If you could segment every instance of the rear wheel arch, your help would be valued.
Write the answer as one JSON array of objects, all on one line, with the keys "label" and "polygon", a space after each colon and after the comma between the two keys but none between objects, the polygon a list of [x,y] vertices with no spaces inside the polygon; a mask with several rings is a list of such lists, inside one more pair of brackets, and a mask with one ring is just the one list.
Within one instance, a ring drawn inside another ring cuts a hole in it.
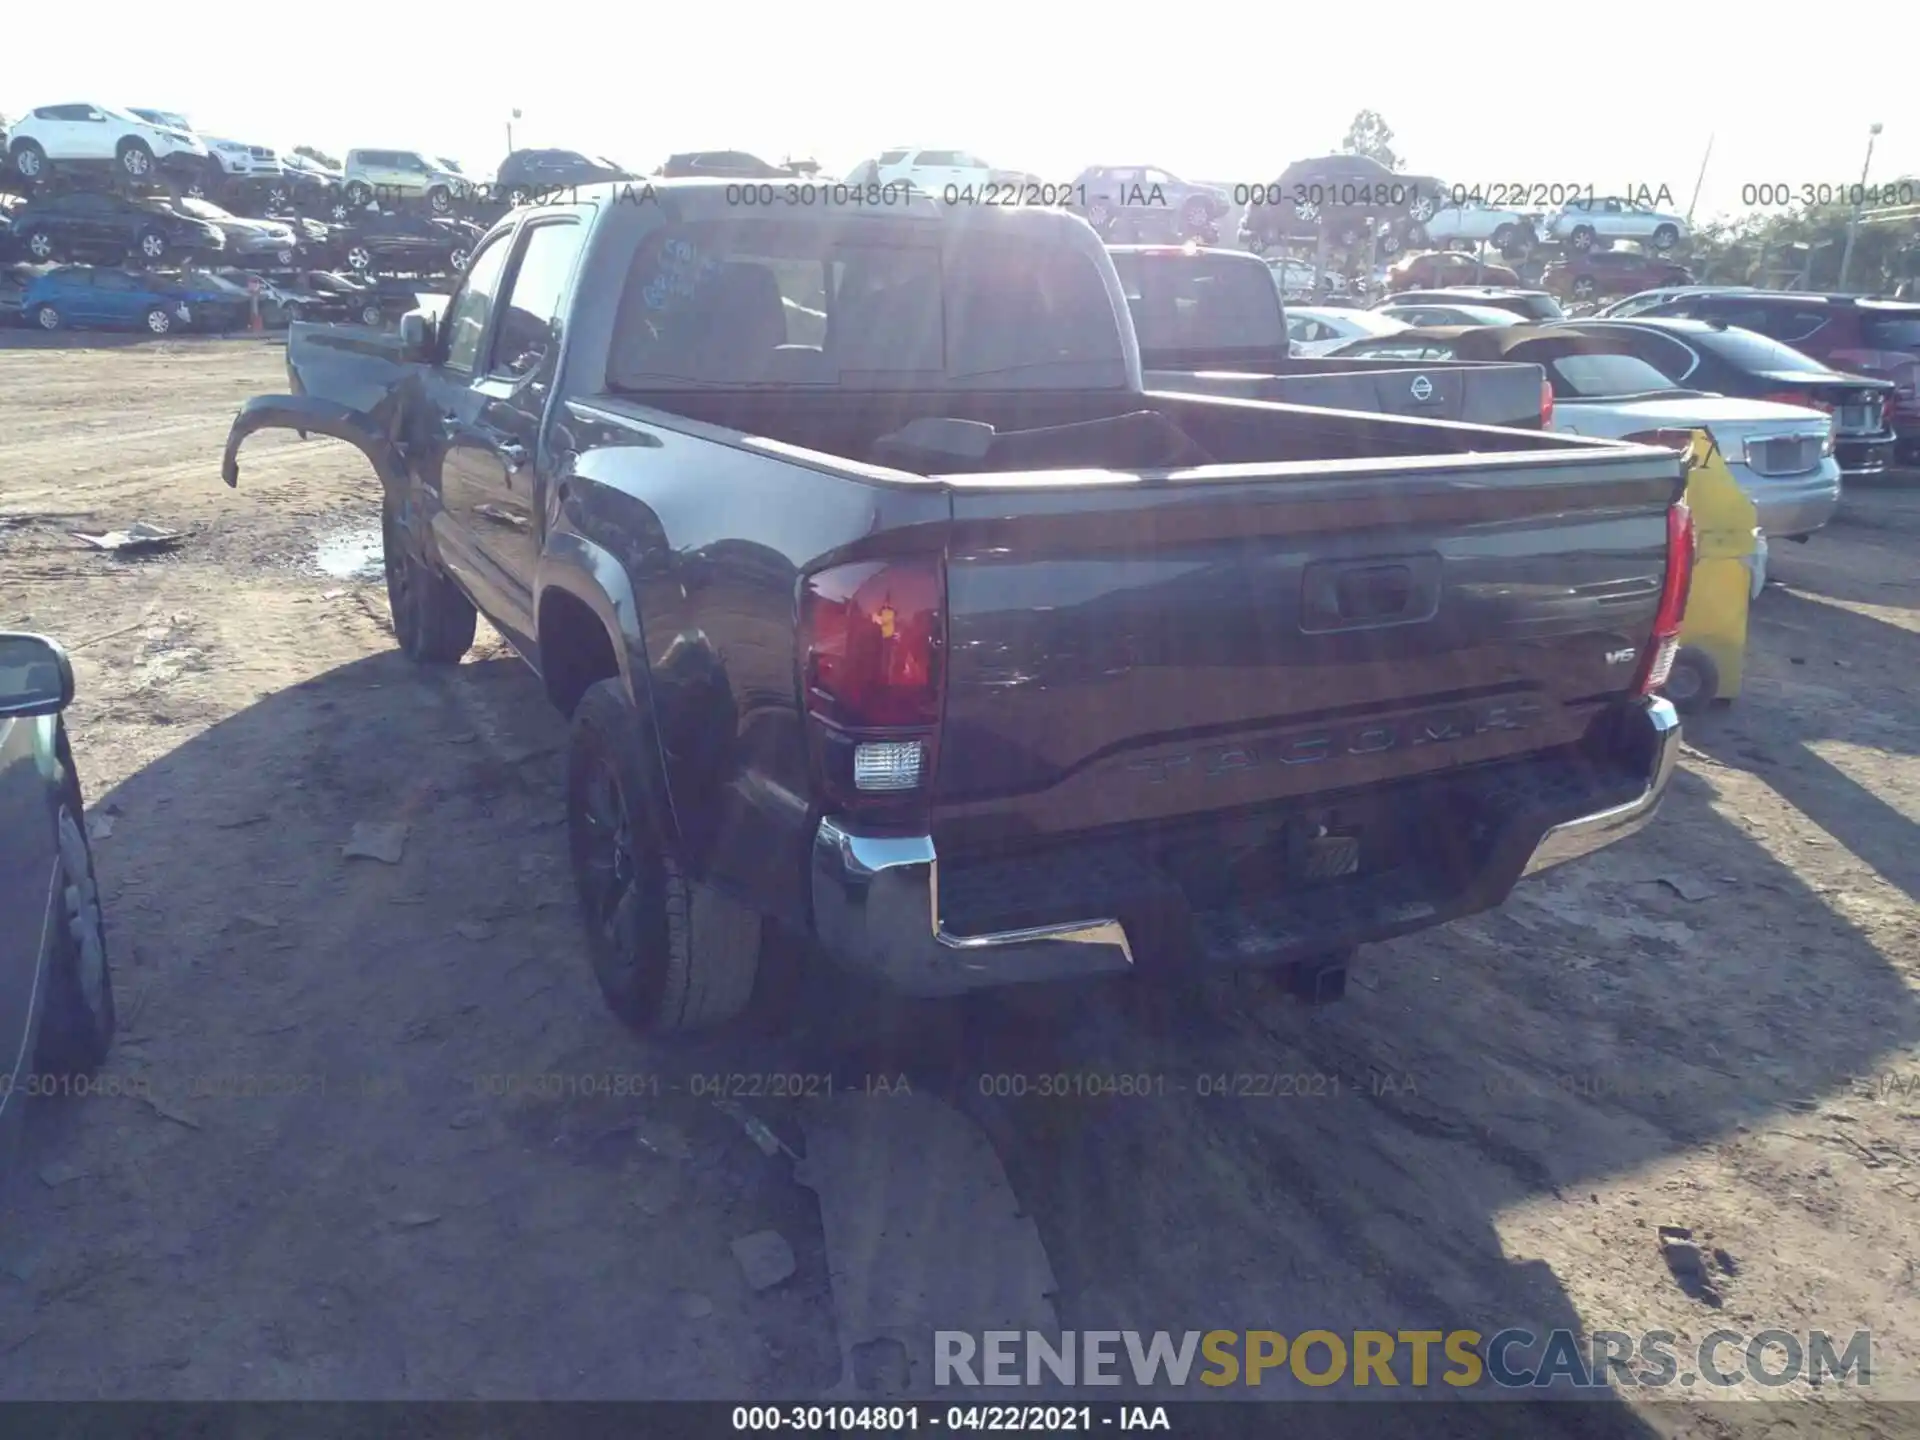
[{"label": "rear wheel arch", "polygon": [[564,584],[551,583],[541,593],[536,623],[542,682],[549,698],[562,715],[570,716],[587,690],[601,680],[620,679],[631,694],[626,665],[622,663],[619,647],[598,607]]}]

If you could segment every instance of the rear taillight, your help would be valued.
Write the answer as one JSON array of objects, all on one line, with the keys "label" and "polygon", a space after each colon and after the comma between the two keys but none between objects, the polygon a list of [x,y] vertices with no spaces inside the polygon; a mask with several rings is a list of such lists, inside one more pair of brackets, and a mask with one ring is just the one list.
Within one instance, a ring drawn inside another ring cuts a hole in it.
[{"label": "rear taillight", "polygon": [[1554,398],[1550,382],[1543,378],[1541,384],[1540,407],[1540,425],[1543,430],[1550,428],[1554,411]]},{"label": "rear taillight", "polygon": [[817,764],[827,792],[843,806],[924,796],[931,777],[941,711],[945,665],[945,582],[942,562],[935,558],[850,563],[816,573],[805,580],[800,597],[799,678]]},{"label": "rear taillight", "polygon": [[1689,506],[1683,497],[1668,509],[1666,529],[1666,571],[1654,622],[1647,659],[1635,689],[1641,695],[1653,694],[1666,683],[1680,643],[1679,635],[1685,616],[1697,538]]}]

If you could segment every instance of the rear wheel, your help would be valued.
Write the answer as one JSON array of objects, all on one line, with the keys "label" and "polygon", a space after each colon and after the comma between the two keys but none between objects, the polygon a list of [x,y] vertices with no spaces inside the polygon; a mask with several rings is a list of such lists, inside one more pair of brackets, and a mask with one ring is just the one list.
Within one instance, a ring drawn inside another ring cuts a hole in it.
[{"label": "rear wheel", "polygon": [[383,518],[383,562],[392,622],[398,643],[405,654],[423,664],[456,664],[472,646],[477,626],[477,611],[463,593],[448,579],[418,555],[390,503]]},{"label": "rear wheel", "polygon": [[1189,233],[1201,231],[1208,225],[1211,219],[1211,210],[1206,200],[1199,196],[1190,197],[1182,209],[1181,216],[1184,229]]},{"label": "rear wheel", "polygon": [[362,307],[360,314],[361,323],[367,326],[376,327],[380,325],[384,317],[380,306],[374,302],[369,302]]},{"label": "rear wheel", "polygon": [[643,767],[654,750],[619,680],[606,680],[589,687],[574,711],[568,748],[567,802],[570,854],[596,979],[607,1004],[622,1021],[640,1032],[691,1031],[715,1026],[739,1014],[753,998],[763,930],[759,914],[687,876],[661,840]]},{"label": "rear wheel", "polygon": [[371,188],[364,182],[356,180],[347,184],[344,191],[344,201],[351,208],[366,208],[371,202],[373,197]]},{"label": "rear wheel", "polygon": [[1652,234],[1652,245],[1656,251],[1665,252],[1675,247],[1680,239],[1677,227],[1671,224],[1662,224]]},{"label": "rear wheel", "polygon": [[36,326],[45,331],[56,331],[62,328],[65,322],[59,311],[52,304],[41,304],[34,309],[33,316]]},{"label": "rear wheel", "polygon": [[148,332],[157,335],[166,335],[171,333],[174,327],[174,316],[163,306],[153,306],[147,310],[144,320]]},{"label": "rear wheel", "polygon": [[46,167],[46,157],[44,151],[35,141],[23,139],[15,142],[12,149],[11,160],[15,172],[24,179],[37,180],[44,174]]},{"label": "rear wheel", "polygon": [[141,258],[149,264],[157,263],[167,255],[168,244],[165,235],[157,229],[148,229],[141,233],[136,243],[136,248]]},{"label": "rear wheel", "polygon": [[116,162],[120,171],[129,178],[144,179],[152,174],[155,163],[153,153],[143,140],[129,139],[121,142],[116,153]]},{"label": "rear wheel", "polygon": [[1587,225],[1575,226],[1569,237],[1569,243],[1574,250],[1583,253],[1590,252],[1596,247],[1597,235],[1593,228]]},{"label": "rear wheel", "polygon": [[85,811],[63,733],[57,747],[68,774],[56,820],[61,883],[60,922],[53,938],[47,997],[34,1059],[39,1070],[59,1075],[89,1074],[105,1060],[116,1030],[116,1014],[96,877],[85,831]]},{"label": "rear wheel", "polygon": [[1683,715],[1695,714],[1704,710],[1717,698],[1720,682],[1717,666],[1710,655],[1696,647],[1682,646],[1675,657],[1666,684],[1661,687],[1661,693]]},{"label": "rear wheel", "polygon": [[370,250],[364,245],[355,244],[349,248],[346,256],[347,262],[354,271],[363,273],[372,267],[372,256]]},{"label": "rear wheel", "polygon": [[1573,280],[1571,287],[1571,296],[1577,300],[1584,300],[1592,298],[1596,292],[1596,283],[1591,277],[1581,276]]},{"label": "rear wheel", "polygon": [[448,189],[442,186],[436,186],[429,190],[427,197],[430,208],[435,214],[444,215],[450,212],[453,207],[453,197]]},{"label": "rear wheel", "polygon": [[43,263],[50,261],[55,257],[58,248],[53,236],[44,229],[32,229],[21,237],[21,243],[33,261]]}]

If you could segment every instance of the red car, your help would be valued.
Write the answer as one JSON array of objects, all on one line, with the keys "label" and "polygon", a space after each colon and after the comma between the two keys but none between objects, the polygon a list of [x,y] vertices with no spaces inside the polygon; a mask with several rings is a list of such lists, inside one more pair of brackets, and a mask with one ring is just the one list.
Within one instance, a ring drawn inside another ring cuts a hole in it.
[{"label": "red car", "polygon": [[1464,285],[1518,286],[1521,282],[1517,273],[1504,265],[1477,262],[1473,255],[1452,251],[1432,251],[1403,256],[1389,267],[1387,285],[1390,292]]},{"label": "red car", "polygon": [[1576,254],[1547,266],[1540,283],[1551,292],[1576,300],[1629,295],[1642,290],[1693,283],[1693,275],[1686,266],[1667,259],[1630,251],[1610,250]]},{"label": "red car", "polygon": [[1853,297],[1771,291],[1743,291],[1675,297],[1639,313],[1643,316],[1683,316],[1756,331],[1836,369],[1890,381],[1895,387],[1887,415],[1897,435],[1896,448],[1903,462],[1920,456],[1920,303],[1870,300]]}]

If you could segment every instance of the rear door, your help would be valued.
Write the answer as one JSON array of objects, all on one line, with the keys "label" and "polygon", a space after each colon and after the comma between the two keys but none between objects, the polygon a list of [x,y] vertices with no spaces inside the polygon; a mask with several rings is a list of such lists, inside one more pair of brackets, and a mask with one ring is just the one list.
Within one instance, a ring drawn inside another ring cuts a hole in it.
[{"label": "rear door", "polygon": [[489,400],[478,385],[485,377],[496,299],[507,269],[513,232],[495,233],[477,252],[441,314],[437,362],[422,379],[428,404],[422,423],[425,432],[411,452],[416,481],[428,498],[433,530],[443,564],[481,608],[523,639],[530,629],[526,588],[504,572],[482,539],[482,531],[499,523],[487,510],[499,488],[492,470],[474,452],[484,432],[482,414]]},{"label": "rear door", "polygon": [[527,632],[531,633],[532,587],[540,551],[545,490],[538,446],[559,351],[561,309],[582,244],[583,226],[574,216],[540,217],[521,226],[493,312],[492,328],[471,384],[471,422],[462,424],[448,442],[443,474],[469,507],[472,539],[482,558],[514,597]]}]

